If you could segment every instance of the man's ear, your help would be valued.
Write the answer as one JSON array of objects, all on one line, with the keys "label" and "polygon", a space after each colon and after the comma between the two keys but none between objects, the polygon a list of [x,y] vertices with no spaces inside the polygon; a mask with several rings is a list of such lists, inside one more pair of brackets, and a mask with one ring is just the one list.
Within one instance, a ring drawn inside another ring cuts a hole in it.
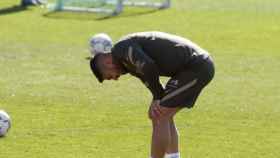
[{"label": "man's ear", "polygon": [[106,55],[103,61],[107,68],[114,68],[115,66],[113,62],[113,61],[112,57],[108,55],[107,57]]},{"label": "man's ear", "polygon": [[106,55],[106,62],[105,60],[106,64],[114,65],[113,64],[113,59],[111,55]]}]

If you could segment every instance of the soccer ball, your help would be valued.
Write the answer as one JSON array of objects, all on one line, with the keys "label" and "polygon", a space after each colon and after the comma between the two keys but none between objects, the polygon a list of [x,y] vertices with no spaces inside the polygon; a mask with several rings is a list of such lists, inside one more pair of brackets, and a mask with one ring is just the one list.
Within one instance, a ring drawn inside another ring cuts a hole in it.
[{"label": "soccer ball", "polygon": [[111,39],[107,34],[103,33],[101,33],[94,35],[90,40],[89,45],[90,43],[90,48],[91,56],[94,56],[100,53],[107,53],[111,52],[111,49],[113,45],[113,43]]},{"label": "soccer ball", "polygon": [[0,111],[0,137],[1,137],[7,134],[7,133],[11,126],[11,121],[10,117],[5,111],[1,110]]}]

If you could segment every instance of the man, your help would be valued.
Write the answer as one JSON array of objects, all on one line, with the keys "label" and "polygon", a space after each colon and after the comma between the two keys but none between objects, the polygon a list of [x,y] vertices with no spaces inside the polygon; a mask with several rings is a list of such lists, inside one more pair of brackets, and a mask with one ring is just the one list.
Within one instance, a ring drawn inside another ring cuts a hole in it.
[{"label": "man", "polygon": [[[161,32],[141,32],[128,35],[124,37],[120,40],[110,49],[103,47],[101,43],[111,43],[110,37],[105,34],[99,34],[93,37],[91,41],[92,52],[95,56],[90,61],[90,67],[99,82],[112,79],[116,80],[122,75],[128,73],[140,79],[152,93],[153,97],[149,110],[148,115],[152,122],[153,128],[151,148],[151,158],[163,158],[164,154],[168,158],[180,158],[178,146],[178,135],[176,127],[174,123],[173,118],[177,112],[183,108],[192,108],[197,98],[201,91],[212,79],[214,75],[214,65],[212,60],[208,53],[194,43],[181,37]],[[166,76],[170,78],[165,87],[162,86],[159,79],[160,76]]]}]

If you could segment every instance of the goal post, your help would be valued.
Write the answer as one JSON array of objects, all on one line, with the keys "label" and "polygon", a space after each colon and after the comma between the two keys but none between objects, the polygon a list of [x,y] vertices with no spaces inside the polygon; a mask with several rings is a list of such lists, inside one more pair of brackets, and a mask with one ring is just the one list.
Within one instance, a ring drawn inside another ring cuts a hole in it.
[{"label": "goal post", "polygon": [[53,2],[49,2],[47,7],[54,11],[69,11],[88,12],[92,12],[110,14],[116,14],[114,15],[121,13],[126,6],[141,7],[147,7],[151,8],[160,9],[169,8],[170,6],[170,1],[172,0],[53,0]]},{"label": "goal post", "polygon": [[169,8],[170,6],[170,0],[122,0],[123,7],[124,6],[128,6],[143,7],[147,7],[159,9]]},{"label": "goal post", "polygon": [[117,14],[121,12],[122,11],[122,7],[121,0],[55,0],[55,1],[48,3],[48,8],[53,11],[67,11],[86,12],[92,12],[110,14]]}]

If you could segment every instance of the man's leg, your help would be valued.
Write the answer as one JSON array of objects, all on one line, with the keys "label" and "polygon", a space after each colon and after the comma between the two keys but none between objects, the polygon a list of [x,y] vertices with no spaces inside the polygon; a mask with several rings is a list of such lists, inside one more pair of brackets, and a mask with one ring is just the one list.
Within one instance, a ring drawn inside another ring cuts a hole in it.
[{"label": "man's leg", "polygon": [[[172,119],[175,114],[181,109],[179,108],[170,108],[160,107],[162,111],[163,115],[159,117],[161,118],[152,118],[153,130],[152,137],[151,154],[152,158],[163,158],[165,154],[165,152],[166,154],[171,143],[177,144],[177,145],[172,145],[172,151],[177,149],[178,151],[178,135],[173,131],[172,131],[175,137],[177,137],[177,140],[174,141],[170,139],[172,139],[171,130],[170,126],[171,128],[170,122],[173,122]],[[174,123],[173,123],[172,127],[176,130]]]},{"label": "man's leg", "polygon": [[169,122],[170,134],[171,138],[167,148],[165,158],[180,158],[179,147],[179,143],[178,132],[176,126],[174,122],[174,121],[173,117]]},{"label": "man's leg", "polygon": [[171,136],[170,129],[169,120],[167,119],[164,119],[160,120],[152,120],[153,127],[152,136],[151,152],[152,158],[163,158],[167,150],[169,144],[171,140]]},{"label": "man's leg", "polygon": [[173,117],[170,121],[169,119],[169,126],[170,130],[171,140],[169,144],[167,149],[167,153],[177,153],[179,151],[178,147],[179,149],[178,140],[178,132],[174,122]]}]

